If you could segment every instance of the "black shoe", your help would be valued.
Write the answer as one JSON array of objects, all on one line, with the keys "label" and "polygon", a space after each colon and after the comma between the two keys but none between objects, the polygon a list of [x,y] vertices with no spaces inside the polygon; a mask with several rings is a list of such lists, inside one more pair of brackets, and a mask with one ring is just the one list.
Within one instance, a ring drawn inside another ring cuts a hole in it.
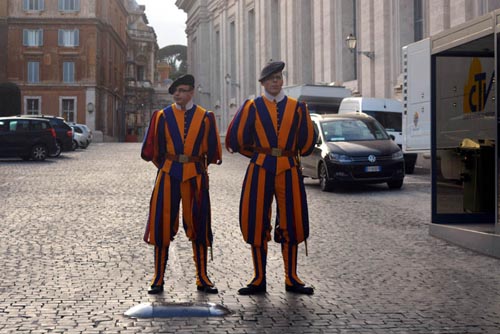
[{"label": "black shoe", "polygon": [[148,294],[156,294],[163,293],[164,289],[163,285],[152,285],[148,291]]},{"label": "black shoe", "polygon": [[205,293],[212,294],[216,294],[218,293],[218,289],[214,286],[210,286],[206,285],[208,286],[197,286],[197,290]]},{"label": "black shoe", "polygon": [[252,285],[248,285],[245,287],[241,288],[238,290],[238,294],[243,295],[249,295],[262,294],[266,293],[266,285],[258,285],[260,286]]},{"label": "black shoe", "polygon": [[314,294],[314,289],[311,287],[310,287],[303,285],[294,285],[290,286],[285,284],[286,290],[288,292],[290,292],[300,294],[310,295]]}]

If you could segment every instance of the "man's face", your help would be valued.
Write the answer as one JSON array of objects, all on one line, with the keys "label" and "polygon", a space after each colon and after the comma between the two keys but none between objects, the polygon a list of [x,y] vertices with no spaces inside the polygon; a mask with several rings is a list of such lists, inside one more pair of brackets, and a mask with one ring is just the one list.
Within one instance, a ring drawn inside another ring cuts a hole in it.
[{"label": "man's face", "polygon": [[194,88],[188,85],[179,85],[173,95],[173,98],[176,103],[182,106],[186,106],[186,105],[192,98],[194,94]]},{"label": "man's face", "polygon": [[271,75],[267,78],[261,82],[261,84],[270,95],[276,96],[279,94],[282,88],[283,84],[283,79],[282,72],[278,72]]}]

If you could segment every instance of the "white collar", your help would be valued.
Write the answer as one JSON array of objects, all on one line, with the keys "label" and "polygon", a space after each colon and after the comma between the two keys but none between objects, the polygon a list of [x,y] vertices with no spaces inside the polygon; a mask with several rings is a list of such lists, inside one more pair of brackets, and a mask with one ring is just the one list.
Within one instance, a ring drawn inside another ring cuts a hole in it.
[{"label": "white collar", "polygon": [[[194,105],[194,104],[191,99],[186,105],[186,106],[185,110],[187,111],[191,109]],[[179,104],[175,103],[175,105],[176,109],[181,110],[183,110]]]},{"label": "white collar", "polygon": [[283,90],[281,90],[279,94],[275,96],[274,96],[270,94],[264,89],[264,94],[262,95],[270,101],[274,101],[275,99],[277,103],[282,101],[285,97]]}]

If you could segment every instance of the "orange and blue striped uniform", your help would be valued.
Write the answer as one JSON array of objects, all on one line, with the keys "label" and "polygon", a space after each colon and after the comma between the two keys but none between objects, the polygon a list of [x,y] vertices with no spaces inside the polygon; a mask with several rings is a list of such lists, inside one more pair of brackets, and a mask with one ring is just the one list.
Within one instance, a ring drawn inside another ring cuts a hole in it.
[{"label": "orange and blue striped uniform", "polygon": [[267,250],[267,243],[271,238],[271,213],[273,198],[277,200],[277,210],[274,237],[275,241],[282,244],[282,252],[285,263],[285,278],[288,285],[302,284],[296,273],[297,245],[309,237],[309,221],[306,194],[300,167],[299,156],[309,155],[313,150],[317,137],[306,104],[286,96],[280,102],[274,102],[262,96],[252,100],[245,101],[230,124],[226,136],[226,148],[231,152],[238,152],[250,158],[250,162],[243,183],[240,204],[240,226],[244,240],[251,245],[255,271],[254,278],[250,284],[258,285],[265,284],[265,266]]},{"label": "orange and blue striped uniform", "polygon": [[220,139],[216,125],[214,114],[196,105],[185,111],[178,109],[174,103],[166,108],[154,113],[145,137],[141,153],[142,158],[148,161],[152,161],[158,169],[156,180],[150,202],[149,215],[144,236],[146,242],[155,246],[155,277],[151,285],[162,285],[164,280],[164,272],[168,256],[168,247],[178,232],[180,204],[182,202],[183,227],[187,236],[193,242],[193,256],[197,270],[197,285],[213,285],[208,278],[206,271],[207,248],[212,246],[213,236],[211,225],[211,216],[207,168],[210,163],[220,163],[222,154]]}]

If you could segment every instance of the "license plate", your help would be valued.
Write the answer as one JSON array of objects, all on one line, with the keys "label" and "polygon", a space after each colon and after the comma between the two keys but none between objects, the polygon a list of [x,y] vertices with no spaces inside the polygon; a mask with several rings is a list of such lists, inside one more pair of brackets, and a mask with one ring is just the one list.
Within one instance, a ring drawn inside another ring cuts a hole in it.
[{"label": "license plate", "polygon": [[381,167],[379,166],[366,166],[365,168],[365,172],[379,172],[381,171]]}]

